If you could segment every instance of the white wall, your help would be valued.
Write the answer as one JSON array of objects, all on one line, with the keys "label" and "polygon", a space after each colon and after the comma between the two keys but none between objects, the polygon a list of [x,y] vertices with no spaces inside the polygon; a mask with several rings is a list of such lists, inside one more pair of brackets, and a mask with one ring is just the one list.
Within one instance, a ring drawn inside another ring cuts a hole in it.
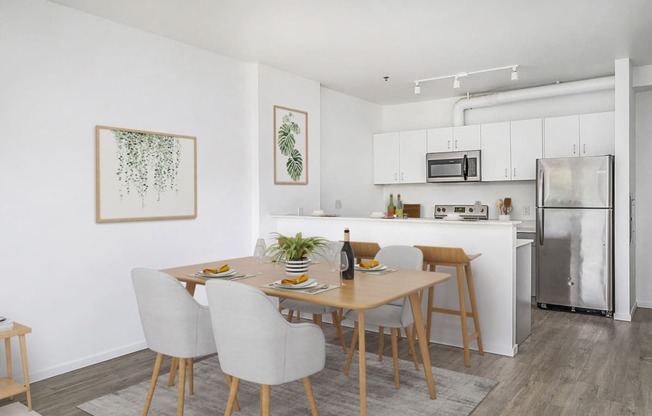
[{"label": "white wall", "polygon": [[[250,103],[242,86],[249,82],[245,64],[42,0],[5,0],[0,3],[0,91],[0,139],[4,145],[0,155],[0,283],[0,314],[32,327],[34,332],[27,336],[31,377],[36,380],[145,347],[130,278],[130,269],[137,266],[162,268],[248,254],[251,244]],[[94,126],[99,124],[198,136],[198,218],[194,220],[159,221],[106,224],[95,223],[95,159]]]},{"label": "white wall", "polygon": [[[390,191],[395,194],[401,193],[402,200],[408,203],[421,203],[422,217],[432,217],[434,204],[473,204],[477,199],[489,206],[490,218],[497,218],[498,213],[494,202],[499,198],[512,197],[514,208],[511,215],[513,219],[535,220],[535,181],[513,181],[509,182],[453,184],[396,185],[384,187],[384,200],[379,209],[387,205]],[[521,102],[491,107],[466,110],[466,124],[477,124],[574,114],[610,111],[614,111],[614,91],[601,91],[590,93]],[[452,126],[452,107],[461,97],[451,99],[435,100],[383,107],[383,131],[393,131]],[[529,206],[529,215],[522,210]]]},{"label": "white wall", "polygon": [[321,183],[321,207],[328,213],[335,213],[335,201],[339,199],[342,203],[341,216],[367,216],[382,205],[382,187],[373,185],[373,132],[382,129],[382,107],[378,105],[321,87],[321,118],[322,123],[321,138],[321,166],[323,173]]},{"label": "white wall", "polygon": [[[258,65],[258,130],[259,158],[258,168],[259,212],[260,223],[258,235],[267,239],[270,232],[275,230],[275,220],[269,216],[273,214],[287,214],[296,213],[298,207],[302,207],[306,214],[320,207],[320,185],[321,177],[320,148],[321,126],[320,103],[320,87],[319,83],[262,65]],[[308,185],[274,185],[274,128],[273,111],[274,104],[308,112]]]},{"label": "white wall", "polygon": [[636,146],[637,150],[636,157],[636,184],[637,192],[636,205],[643,215],[637,215],[636,226],[636,265],[637,275],[636,285],[637,305],[643,307],[652,308],[652,258],[649,253],[652,252],[652,222],[645,213],[648,207],[652,206],[652,164],[650,160],[652,156],[652,91],[636,93]]}]

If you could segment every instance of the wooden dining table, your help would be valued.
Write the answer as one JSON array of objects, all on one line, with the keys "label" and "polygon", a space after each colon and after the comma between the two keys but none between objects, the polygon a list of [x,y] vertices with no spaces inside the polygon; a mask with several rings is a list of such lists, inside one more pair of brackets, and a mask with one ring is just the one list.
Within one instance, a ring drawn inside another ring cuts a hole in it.
[{"label": "wooden dining table", "polygon": [[[161,270],[186,283],[186,288],[190,294],[194,294],[197,285],[205,285],[211,278],[194,276],[196,273],[208,268],[216,268],[228,264],[230,268],[249,277],[237,280],[243,284],[257,287],[270,296],[305,301],[339,308],[356,310],[358,314],[360,415],[366,415],[365,310],[376,308],[403,297],[408,297],[410,301],[430,399],[436,399],[436,393],[421,307],[420,292],[450,278],[448,273],[405,270],[399,269],[394,272],[380,275],[356,271],[353,280],[345,280],[342,286],[326,291],[312,294],[268,287],[269,284],[286,277],[283,265],[269,262],[261,262],[255,257],[242,257],[244,258],[227,259],[206,263],[178,267]],[[309,276],[321,284],[340,285],[339,273],[331,270],[331,265],[325,261],[310,265]]]}]

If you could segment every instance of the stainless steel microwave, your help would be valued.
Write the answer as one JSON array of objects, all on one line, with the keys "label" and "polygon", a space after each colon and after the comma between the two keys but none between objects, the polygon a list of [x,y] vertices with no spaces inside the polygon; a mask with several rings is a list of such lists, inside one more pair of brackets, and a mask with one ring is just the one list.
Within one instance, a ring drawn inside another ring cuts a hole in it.
[{"label": "stainless steel microwave", "polygon": [[476,182],[481,180],[480,150],[473,151],[450,152],[434,153],[429,153],[426,155],[427,177],[427,182],[435,183],[438,182]]}]

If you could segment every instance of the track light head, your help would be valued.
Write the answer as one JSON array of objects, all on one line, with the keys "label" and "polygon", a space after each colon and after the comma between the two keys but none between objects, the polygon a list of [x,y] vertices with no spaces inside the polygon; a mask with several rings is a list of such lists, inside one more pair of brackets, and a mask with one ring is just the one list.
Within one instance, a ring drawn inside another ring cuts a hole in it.
[{"label": "track light head", "polygon": [[458,76],[456,75],[454,80],[453,87],[454,89],[458,89],[460,88],[460,84]]},{"label": "track light head", "polygon": [[415,82],[414,93],[416,94],[420,94],[420,86],[418,82]]},{"label": "track light head", "polygon": [[519,75],[517,71],[517,67],[515,66],[513,67],[512,68],[511,77],[511,81],[514,82],[518,81],[519,79]]}]

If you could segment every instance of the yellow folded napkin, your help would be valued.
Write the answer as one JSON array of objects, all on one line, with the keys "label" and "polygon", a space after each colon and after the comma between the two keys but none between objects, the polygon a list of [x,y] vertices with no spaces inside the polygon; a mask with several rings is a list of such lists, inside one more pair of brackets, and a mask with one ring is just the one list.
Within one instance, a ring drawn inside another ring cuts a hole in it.
[{"label": "yellow folded napkin", "polygon": [[375,267],[379,265],[379,262],[375,260],[372,260],[368,262],[360,262],[359,267],[367,269],[367,268],[371,268]]},{"label": "yellow folded napkin", "polygon": [[203,270],[202,272],[205,273],[215,274],[220,273],[226,272],[230,270],[230,268],[228,264],[226,264],[216,269],[212,269],[208,268]]},{"label": "yellow folded napkin", "polygon": [[308,276],[304,274],[294,279],[285,279],[281,280],[281,284],[297,284],[302,283],[308,280]]}]

